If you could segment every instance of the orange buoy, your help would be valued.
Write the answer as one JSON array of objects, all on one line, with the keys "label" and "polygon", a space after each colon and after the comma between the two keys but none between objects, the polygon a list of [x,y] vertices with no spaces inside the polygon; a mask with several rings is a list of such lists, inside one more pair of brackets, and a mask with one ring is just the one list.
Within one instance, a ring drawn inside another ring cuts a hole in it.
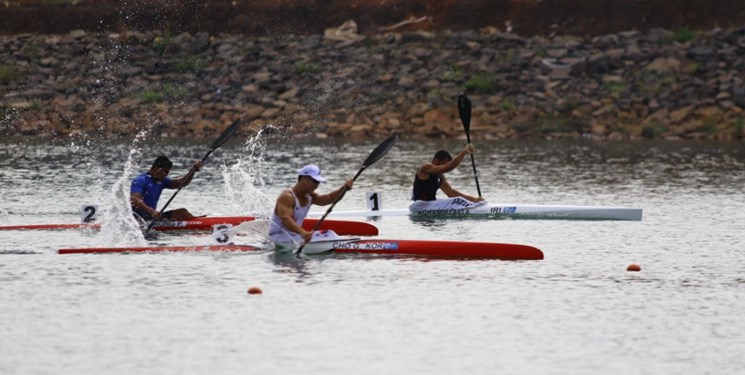
[{"label": "orange buoy", "polygon": [[639,265],[635,264],[631,264],[627,267],[627,271],[637,272],[641,270],[641,267]]},{"label": "orange buoy", "polygon": [[262,294],[262,291],[259,287],[253,286],[248,289],[248,294]]}]

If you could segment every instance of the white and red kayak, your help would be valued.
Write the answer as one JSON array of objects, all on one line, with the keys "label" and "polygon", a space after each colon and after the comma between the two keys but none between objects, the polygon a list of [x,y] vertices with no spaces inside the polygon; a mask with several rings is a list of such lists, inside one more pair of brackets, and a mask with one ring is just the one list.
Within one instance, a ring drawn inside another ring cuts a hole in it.
[{"label": "white and red kayak", "polygon": [[[338,253],[401,255],[446,258],[490,259],[513,260],[539,260],[544,258],[542,251],[534,247],[525,245],[502,243],[421,240],[400,240],[378,239],[372,240],[348,239],[344,240],[313,242],[307,244],[303,250],[303,254],[310,255]],[[244,252],[262,251],[261,248],[248,245],[203,245],[201,246],[165,246],[131,247],[68,248],[58,250],[58,254],[95,254],[118,253],[167,252],[186,252],[209,251]]]},{"label": "white and red kayak", "polygon": [[[255,216],[206,216],[185,220],[162,220],[157,222],[151,229],[161,231],[175,231],[179,230],[188,231],[212,231],[213,225],[224,224],[239,225],[243,223],[258,220]],[[378,234],[378,229],[374,225],[364,222],[359,221],[337,220],[324,220],[318,229],[321,230],[332,230],[339,234],[346,235],[372,236]],[[100,224],[35,224],[4,226],[0,226],[0,230],[53,230],[76,229],[100,229]],[[319,219],[315,218],[306,218],[303,223],[303,229],[310,230],[315,226]]]},{"label": "white and red kayak", "polygon": [[309,255],[328,253],[381,254],[390,255],[409,255],[433,257],[458,258],[469,258],[513,260],[539,260],[544,258],[542,251],[532,246],[506,243],[475,242],[461,241],[419,240],[372,239],[343,239],[339,240],[309,242],[303,249],[303,253]]},{"label": "white and red kayak", "polygon": [[138,247],[116,247],[84,248],[73,248],[59,249],[58,254],[99,254],[112,253],[153,252],[184,252],[207,251],[248,252],[261,250],[261,248],[247,245],[201,245],[197,246],[160,246]]}]

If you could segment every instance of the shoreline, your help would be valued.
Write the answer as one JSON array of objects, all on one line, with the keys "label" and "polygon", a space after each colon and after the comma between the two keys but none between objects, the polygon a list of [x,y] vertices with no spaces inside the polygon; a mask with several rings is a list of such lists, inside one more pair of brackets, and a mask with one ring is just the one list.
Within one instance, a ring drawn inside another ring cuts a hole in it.
[{"label": "shoreline", "polygon": [[745,140],[745,82],[745,29],[706,31],[652,29],[646,32],[631,31],[588,38],[565,35],[527,37],[489,27],[478,30],[389,32],[366,35],[350,23],[325,30],[324,34],[255,36],[233,34],[183,33],[176,35],[157,32],[94,33],[78,30],[63,34],[0,36],[0,134],[7,136],[53,137],[80,134],[103,136],[130,136],[147,129],[148,134],[176,138],[208,138],[240,117],[247,122],[242,131],[252,133],[267,128],[286,136],[324,138],[382,138],[397,132],[405,138],[454,138],[464,133],[456,109],[456,96],[465,92],[473,103],[471,135],[485,139],[555,139],[560,138],[605,140],[664,139],[704,139]]}]

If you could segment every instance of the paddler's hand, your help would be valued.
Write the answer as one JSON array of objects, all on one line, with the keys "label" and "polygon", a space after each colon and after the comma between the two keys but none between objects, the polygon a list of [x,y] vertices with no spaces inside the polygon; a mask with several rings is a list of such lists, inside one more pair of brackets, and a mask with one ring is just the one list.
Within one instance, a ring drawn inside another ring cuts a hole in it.
[{"label": "paddler's hand", "polygon": [[313,234],[312,232],[301,229],[300,235],[303,239],[305,243],[307,243],[311,241]]},{"label": "paddler's hand", "polygon": [[468,144],[467,144],[465,148],[461,151],[467,154],[472,154],[475,152],[475,148],[472,143],[471,145],[470,143]]},{"label": "paddler's hand", "polygon": [[156,220],[162,220],[163,218],[162,214],[158,210],[152,209],[152,211],[150,214],[151,217]]},{"label": "paddler's hand", "polygon": [[193,167],[196,170],[194,171],[199,171],[203,165],[203,162],[200,160],[196,160]]},{"label": "paddler's hand", "polygon": [[475,202],[483,202],[484,200],[484,198],[482,197],[477,197],[472,201]]},{"label": "paddler's hand", "polygon": [[345,182],[346,190],[351,190],[353,186],[354,180],[350,179]]}]

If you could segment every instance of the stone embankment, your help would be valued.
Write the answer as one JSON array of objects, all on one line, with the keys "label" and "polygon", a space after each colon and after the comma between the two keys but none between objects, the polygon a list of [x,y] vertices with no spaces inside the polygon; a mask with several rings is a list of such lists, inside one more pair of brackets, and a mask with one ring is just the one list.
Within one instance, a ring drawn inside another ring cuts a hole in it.
[{"label": "stone embankment", "polygon": [[246,120],[245,132],[268,128],[289,136],[368,138],[380,139],[395,132],[408,137],[452,138],[464,135],[456,107],[456,96],[467,92],[473,103],[471,134],[482,139],[529,138],[587,138],[600,140],[649,139],[741,139],[745,138],[745,29],[701,31],[653,29],[645,32],[632,31],[590,38],[560,35],[525,37],[491,28],[476,31],[390,32],[366,36],[357,34],[353,22],[319,35],[302,36],[284,35],[267,36],[137,33],[104,34],[76,31],[61,35],[16,35],[0,37],[0,134],[7,136],[55,136],[75,134],[130,136],[142,130],[167,137],[210,137],[238,118]]}]

